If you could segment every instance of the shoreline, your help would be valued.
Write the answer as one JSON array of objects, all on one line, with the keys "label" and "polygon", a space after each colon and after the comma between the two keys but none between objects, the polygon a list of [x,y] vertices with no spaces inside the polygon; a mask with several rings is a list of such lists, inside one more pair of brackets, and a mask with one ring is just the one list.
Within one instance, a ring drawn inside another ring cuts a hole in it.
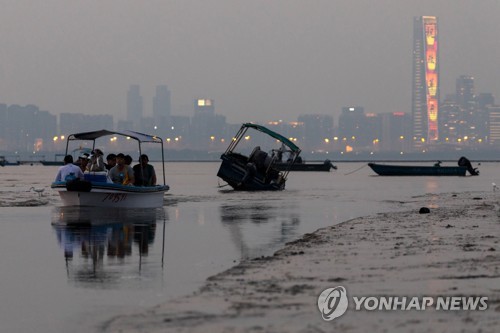
[{"label": "shoreline", "polygon": [[[120,315],[103,324],[102,329],[106,332],[324,332],[334,330],[356,332],[413,332],[434,331],[495,332],[500,326],[500,227],[499,209],[495,193],[462,192],[419,196],[406,203],[408,210],[352,219],[333,226],[319,229],[287,244],[273,255],[244,261],[225,271],[208,278],[201,289],[192,294],[168,301],[151,309],[130,315]],[[484,311],[439,311],[432,309],[421,311],[355,311],[353,302],[342,317],[327,322],[322,319],[317,304],[318,296],[324,289],[344,285],[349,296],[453,297],[488,296],[488,309]],[[430,214],[418,214],[421,206],[430,207]]]}]

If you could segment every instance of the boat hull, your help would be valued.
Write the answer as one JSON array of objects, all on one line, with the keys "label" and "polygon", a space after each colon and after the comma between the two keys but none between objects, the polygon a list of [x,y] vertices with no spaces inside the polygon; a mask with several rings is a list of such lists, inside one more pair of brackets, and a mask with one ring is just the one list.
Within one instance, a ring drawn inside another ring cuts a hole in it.
[{"label": "boat hull", "polygon": [[369,167],[377,174],[383,176],[466,176],[467,167],[455,166],[415,166],[393,165],[385,165],[373,163],[368,163]]},{"label": "boat hull", "polygon": [[167,186],[138,187],[132,186],[124,186],[115,184],[103,183],[96,183],[92,182],[90,190],[68,190],[65,182],[52,183],[52,188],[58,191],[64,206],[112,207],[117,208],[158,208],[163,206],[163,201],[164,193],[170,188]]},{"label": "boat hull", "polygon": [[45,166],[63,166],[64,164],[64,162],[62,161],[40,161],[41,164]]},{"label": "boat hull", "polygon": [[275,166],[278,170],[283,171],[287,170],[292,171],[301,171],[324,172],[329,172],[333,167],[330,161],[326,161],[322,163],[321,162],[315,163],[306,163],[308,162],[291,164],[289,163],[279,163],[275,164]]}]

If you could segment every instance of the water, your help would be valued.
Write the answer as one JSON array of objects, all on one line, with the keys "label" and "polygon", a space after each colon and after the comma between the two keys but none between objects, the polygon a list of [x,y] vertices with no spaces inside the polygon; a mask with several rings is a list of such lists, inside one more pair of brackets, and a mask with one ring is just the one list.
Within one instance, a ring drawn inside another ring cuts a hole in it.
[{"label": "water", "polygon": [[[166,197],[164,209],[124,211],[68,208],[60,207],[59,195],[48,187],[56,173],[57,167],[33,166],[0,167],[0,329],[5,332],[82,332],[97,331],[102,323],[115,315],[137,311],[195,291],[207,277],[229,268],[243,259],[270,255],[286,243],[306,233],[356,217],[382,212],[407,209],[412,197],[433,193],[492,190],[492,182],[500,183],[498,164],[482,163],[480,177],[378,177],[367,167],[349,175],[345,174],[364,166],[360,163],[338,163],[339,171],[327,173],[294,173],[290,175],[285,192],[241,193],[218,187],[217,170],[220,163],[168,163],[166,173],[171,190]],[[31,186],[45,189],[42,196],[28,191]],[[80,222],[76,225],[67,226],[68,222]]]}]

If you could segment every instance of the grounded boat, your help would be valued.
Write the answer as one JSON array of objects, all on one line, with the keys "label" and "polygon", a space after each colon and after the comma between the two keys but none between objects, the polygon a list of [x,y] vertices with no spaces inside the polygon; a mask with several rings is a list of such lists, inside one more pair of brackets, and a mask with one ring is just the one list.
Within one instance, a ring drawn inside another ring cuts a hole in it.
[{"label": "grounded boat", "polygon": [[[297,162],[290,166],[290,171],[303,171],[328,172],[332,169],[336,170],[338,168],[328,159],[323,162]],[[276,168],[281,171],[286,170],[288,163],[280,162],[282,163],[276,163]]]},{"label": "grounded boat", "polygon": [[[221,156],[222,163],[218,171],[217,175],[235,190],[250,191],[270,191],[283,190],[287,179],[288,173],[298,157],[301,151],[295,144],[283,136],[260,125],[246,123],[242,125],[229,146]],[[275,153],[274,148],[271,155],[264,151],[258,146],[254,147],[251,153],[247,155],[239,151],[242,138],[248,138],[247,130],[254,130],[264,134],[274,143],[278,142],[286,146],[290,152],[291,156],[286,164],[286,167],[280,171],[275,165],[281,160]]]},{"label": "grounded boat", "polygon": [[368,165],[376,174],[383,176],[465,176],[467,171],[472,175],[479,175],[479,171],[475,168],[473,168],[469,160],[464,157],[461,157],[458,162],[458,166],[440,166],[441,162],[439,161],[432,166],[399,165],[391,165],[372,163],[368,163]]},{"label": "grounded boat", "polygon": [[75,140],[93,141],[93,151],[96,139],[106,136],[113,135],[123,136],[137,141],[139,146],[139,155],[141,155],[141,143],[161,143],[163,176],[163,185],[147,186],[136,186],[124,185],[112,183],[107,180],[106,171],[85,173],[85,180],[53,182],[51,187],[58,191],[64,206],[118,207],[119,208],[157,208],[163,206],[163,201],[164,193],[169,190],[169,186],[165,184],[165,172],[163,150],[163,143],[162,139],[158,137],[132,131],[110,131],[105,129],[97,131],[80,133],[68,135],[66,150],[67,155],[69,142]]}]

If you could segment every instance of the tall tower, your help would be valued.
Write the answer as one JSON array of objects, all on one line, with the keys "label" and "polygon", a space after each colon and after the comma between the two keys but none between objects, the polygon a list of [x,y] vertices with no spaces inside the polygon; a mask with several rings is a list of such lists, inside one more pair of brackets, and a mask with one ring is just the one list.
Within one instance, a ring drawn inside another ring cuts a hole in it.
[{"label": "tall tower", "polygon": [[160,85],[156,87],[156,93],[153,99],[153,117],[156,122],[160,122],[162,123],[168,121],[170,117],[171,113],[171,94],[166,85]]},{"label": "tall tower", "polygon": [[140,93],[140,85],[131,85],[127,93],[127,121],[131,123],[136,130],[139,129],[140,124],[143,114],[143,99]]},{"label": "tall tower", "polygon": [[438,126],[439,93],[438,29],[437,24],[437,17],[433,16],[421,16],[414,18],[414,36],[413,59],[413,79],[412,102],[413,138],[413,148],[420,148],[426,144],[435,142],[439,139]]}]

